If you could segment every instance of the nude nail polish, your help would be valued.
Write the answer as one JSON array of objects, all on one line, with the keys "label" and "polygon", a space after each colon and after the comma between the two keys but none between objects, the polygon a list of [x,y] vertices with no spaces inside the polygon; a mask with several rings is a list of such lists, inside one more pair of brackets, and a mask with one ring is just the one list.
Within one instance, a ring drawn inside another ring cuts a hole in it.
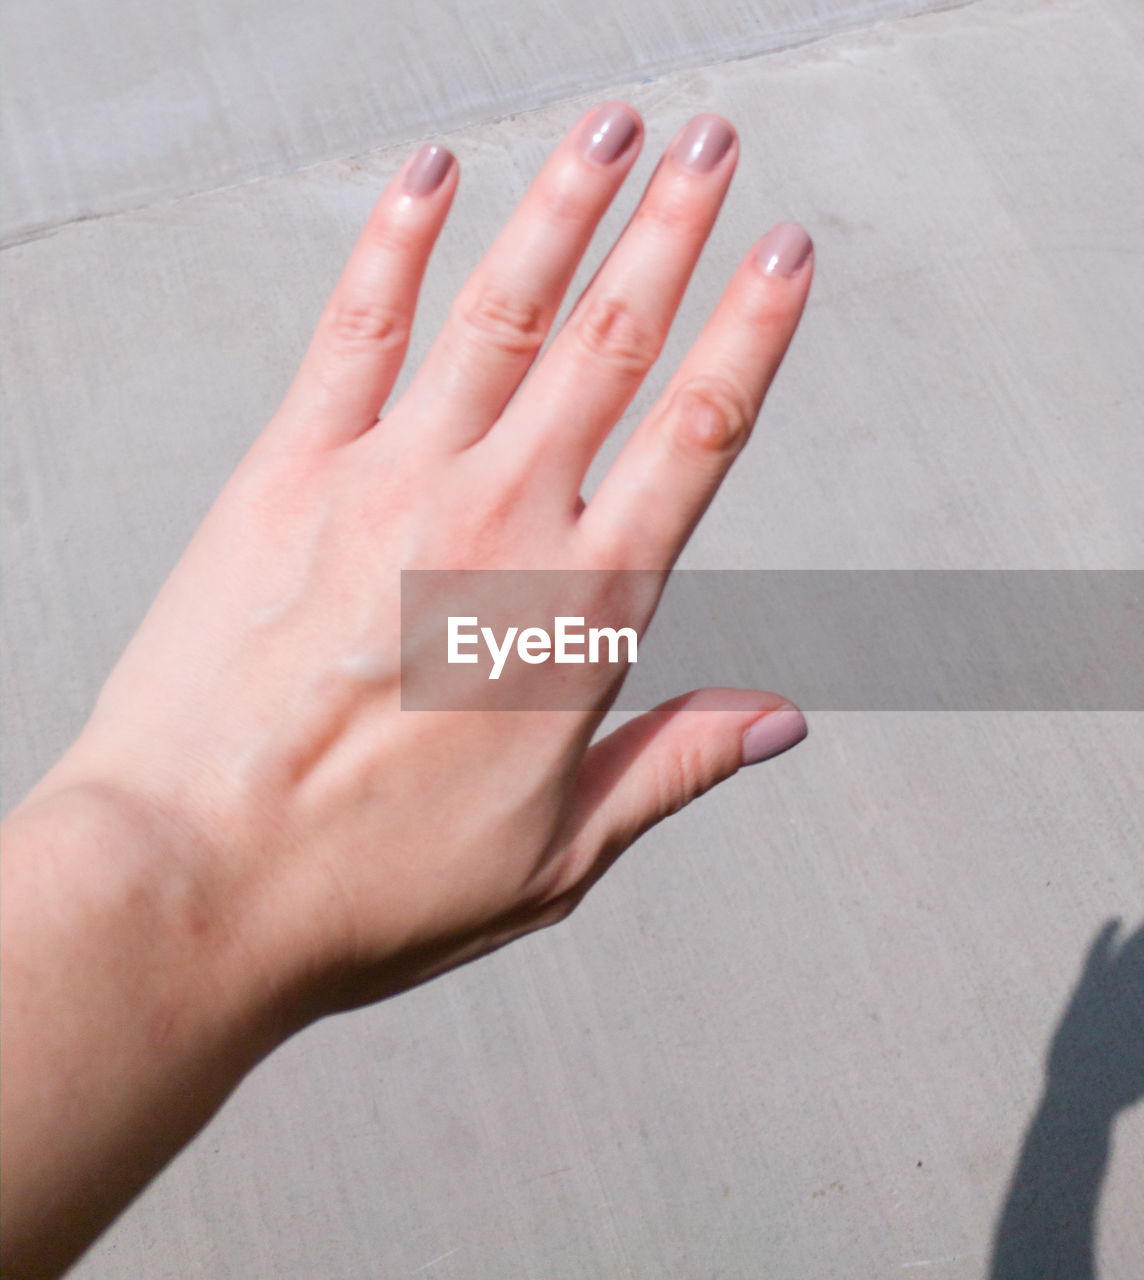
[{"label": "nude nail polish", "polygon": [[791,704],[768,713],[748,727],[742,738],[742,765],[750,765],[772,758],[798,744],[807,736],[808,729],[803,713]]},{"label": "nude nail polish", "polygon": [[621,103],[602,106],[588,122],[581,136],[580,144],[584,156],[598,165],[606,166],[619,158],[635,140],[639,130],[639,123],[633,112]]},{"label": "nude nail polish", "polygon": [[812,251],[813,245],[809,234],[797,223],[784,221],[771,228],[757,245],[756,252],[757,261],[764,273],[788,277],[792,277],[804,263]]},{"label": "nude nail polish", "polygon": [[677,162],[693,172],[708,172],[714,168],[727,152],[733,142],[734,134],[720,117],[709,114],[693,117],[680,135],[672,148],[672,153]]},{"label": "nude nail polish", "polygon": [[420,196],[428,195],[439,187],[444,179],[454,159],[451,151],[437,144],[425,143],[417,153],[406,171],[403,186],[409,194]]}]

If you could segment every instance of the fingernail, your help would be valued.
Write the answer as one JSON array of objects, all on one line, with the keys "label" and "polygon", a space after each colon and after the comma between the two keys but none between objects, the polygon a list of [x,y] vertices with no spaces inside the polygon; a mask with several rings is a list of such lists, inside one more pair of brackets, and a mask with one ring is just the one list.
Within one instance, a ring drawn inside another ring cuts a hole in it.
[{"label": "fingernail", "polygon": [[795,746],[807,736],[808,728],[802,712],[792,705],[788,705],[767,714],[747,728],[742,739],[742,765],[749,765],[769,759]]},{"label": "fingernail", "polygon": [[813,248],[812,240],[806,231],[797,223],[786,221],[776,224],[762,239],[756,247],[757,260],[764,273],[790,277],[796,273],[806,260]]},{"label": "fingernail", "polygon": [[714,168],[731,146],[734,136],[727,124],[718,116],[706,114],[692,118],[673,146],[672,153],[677,162],[693,172],[707,172]]},{"label": "fingernail", "polygon": [[623,104],[612,104],[601,108],[588,122],[581,136],[581,149],[587,158],[603,167],[619,158],[633,142],[639,132],[639,123],[633,112]]},{"label": "fingernail", "polygon": [[449,150],[437,144],[425,143],[416,154],[405,173],[404,182],[405,190],[410,194],[421,196],[428,195],[440,186],[446,175],[454,158]]}]

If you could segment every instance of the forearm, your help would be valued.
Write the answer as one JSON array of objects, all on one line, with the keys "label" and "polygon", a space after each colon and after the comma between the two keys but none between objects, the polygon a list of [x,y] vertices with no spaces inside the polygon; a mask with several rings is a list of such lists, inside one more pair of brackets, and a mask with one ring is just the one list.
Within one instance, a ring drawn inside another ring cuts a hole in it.
[{"label": "forearm", "polygon": [[3,1167],[3,1270],[6,1277],[56,1275],[71,1263],[155,1173],[201,1128],[243,1076],[281,1036],[258,966],[245,960],[233,917],[210,893],[196,854],[110,788],[83,786],[16,809],[3,824]]},{"label": "forearm", "polygon": [[991,1274],[994,1280],[1021,1280],[1032,1275],[1042,1280],[1090,1280],[1094,1274],[1096,1220],[1099,1192],[1109,1156],[1112,1117],[1087,1104],[1075,1089],[1065,1092],[1049,1086],[1029,1127],[998,1225]]}]

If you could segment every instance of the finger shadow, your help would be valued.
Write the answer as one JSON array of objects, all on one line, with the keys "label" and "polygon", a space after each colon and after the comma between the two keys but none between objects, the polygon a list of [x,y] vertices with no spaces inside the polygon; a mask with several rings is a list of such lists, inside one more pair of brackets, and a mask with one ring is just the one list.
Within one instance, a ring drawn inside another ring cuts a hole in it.
[{"label": "finger shadow", "polygon": [[1120,922],[1110,919],[1092,942],[1080,976],[1049,1046],[1044,1093],[1028,1127],[995,1229],[989,1280],[1095,1280],[1097,1217],[1116,1115],[1144,1097],[1144,924],[1116,945]]}]

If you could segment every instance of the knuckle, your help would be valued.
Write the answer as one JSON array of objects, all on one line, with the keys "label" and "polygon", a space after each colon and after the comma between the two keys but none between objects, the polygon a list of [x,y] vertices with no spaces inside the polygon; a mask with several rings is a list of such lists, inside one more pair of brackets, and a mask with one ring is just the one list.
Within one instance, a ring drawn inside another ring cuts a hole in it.
[{"label": "knuckle", "polygon": [[464,534],[467,562],[474,567],[497,565],[501,563],[512,540],[513,526],[506,504],[499,503],[480,507],[466,513],[464,517]]},{"label": "knuckle", "polygon": [[772,280],[767,277],[757,277],[753,282],[753,287],[745,289],[741,304],[743,319],[769,348],[785,341],[791,328],[796,311],[795,303],[788,289],[780,294],[774,289]]},{"label": "knuckle", "polygon": [[740,447],[749,433],[755,415],[742,393],[727,380],[718,377],[689,382],[677,394],[669,414],[672,439],[683,449],[708,453],[720,453]]},{"label": "knuckle", "polygon": [[681,232],[695,230],[700,218],[689,192],[679,189],[659,190],[636,214],[633,220],[635,227],[645,226],[655,232],[665,232],[673,236]]},{"label": "knuckle", "polygon": [[362,239],[373,255],[389,258],[413,254],[419,256],[426,251],[426,238],[424,229],[415,222],[406,218],[395,216],[394,211],[383,202],[374,211],[364,227]]},{"label": "knuckle", "polygon": [[463,293],[457,300],[455,314],[462,326],[475,331],[498,349],[511,354],[532,355],[538,351],[543,342],[546,331],[544,310],[538,302],[497,286],[485,286],[473,293]]},{"label": "knuckle", "polygon": [[547,182],[535,192],[534,199],[541,214],[550,221],[579,227],[593,219],[598,199],[593,192],[585,187],[578,172],[570,170]]},{"label": "knuckle", "polygon": [[579,565],[595,574],[630,568],[633,563],[636,543],[631,529],[618,530],[610,528],[596,530],[592,522],[582,522],[576,528],[574,535]]},{"label": "knuckle", "polygon": [[511,563],[518,553],[521,525],[521,515],[535,478],[523,461],[510,460],[498,483],[489,486],[486,492],[473,493],[468,501],[451,503],[440,522],[464,562],[457,567],[493,569]]},{"label": "knuckle", "polygon": [[640,375],[646,374],[660,354],[664,338],[657,328],[642,317],[636,309],[623,299],[606,296],[590,300],[575,325],[575,333],[590,355],[620,370]]},{"label": "knuckle", "polygon": [[696,746],[684,744],[668,757],[663,764],[659,778],[659,788],[657,812],[661,819],[670,817],[709,789],[709,772],[701,752]]},{"label": "knuckle", "polygon": [[398,309],[378,300],[355,301],[347,300],[333,304],[327,320],[327,331],[333,341],[341,345],[399,348],[404,346],[408,340],[410,329],[409,317]]}]

